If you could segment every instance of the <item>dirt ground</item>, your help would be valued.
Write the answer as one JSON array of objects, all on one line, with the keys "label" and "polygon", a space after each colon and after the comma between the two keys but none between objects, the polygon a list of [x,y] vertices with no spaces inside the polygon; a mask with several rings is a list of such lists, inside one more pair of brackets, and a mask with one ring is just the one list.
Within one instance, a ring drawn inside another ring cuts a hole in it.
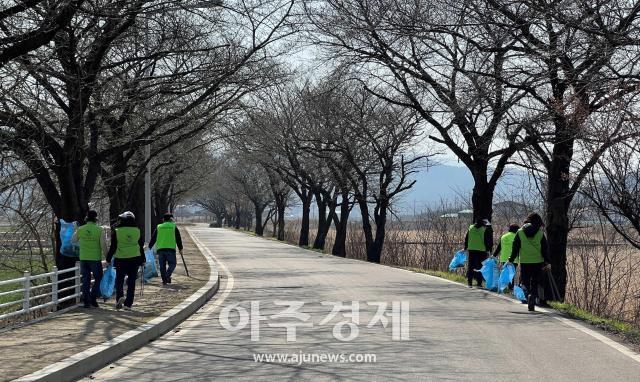
[{"label": "dirt ground", "polygon": [[190,277],[186,276],[185,270],[178,254],[178,265],[172,279],[172,284],[163,287],[159,277],[152,279],[150,283],[145,284],[143,297],[139,297],[139,281],[137,285],[136,296],[132,311],[115,311],[113,298],[105,303],[101,303],[100,308],[78,308],[42,321],[13,329],[0,331],[0,352],[2,360],[0,364],[0,381],[7,381],[31,373],[74,354],[109,340],[154,318],[177,305],[204,285],[209,278],[209,267],[207,261],[197,248],[188,234],[183,231],[184,252],[185,260],[189,269]]}]

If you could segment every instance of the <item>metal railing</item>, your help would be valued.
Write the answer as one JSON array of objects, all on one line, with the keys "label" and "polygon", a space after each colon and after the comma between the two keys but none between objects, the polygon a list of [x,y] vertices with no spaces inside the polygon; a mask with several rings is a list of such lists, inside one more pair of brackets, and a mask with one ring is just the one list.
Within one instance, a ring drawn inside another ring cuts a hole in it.
[{"label": "metal railing", "polygon": [[[81,278],[79,262],[76,262],[75,267],[66,269],[60,271],[57,267],[54,267],[52,272],[34,275],[32,275],[29,271],[25,271],[23,277],[9,280],[0,281],[0,286],[16,284],[20,286],[16,289],[0,292],[0,297],[22,294],[22,298],[14,300],[4,303],[0,303],[1,312],[12,306],[17,306],[16,310],[8,313],[0,314],[0,320],[4,320],[16,316],[27,315],[35,311],[50,308],[55,311],[58,305],[66,301],[75,300],[76,305],[80,302],[81,292]],[[46,279],[44,284],[37,284],[36,281]],[[65,277],[63,276],[73,272],[73,276]]]}]

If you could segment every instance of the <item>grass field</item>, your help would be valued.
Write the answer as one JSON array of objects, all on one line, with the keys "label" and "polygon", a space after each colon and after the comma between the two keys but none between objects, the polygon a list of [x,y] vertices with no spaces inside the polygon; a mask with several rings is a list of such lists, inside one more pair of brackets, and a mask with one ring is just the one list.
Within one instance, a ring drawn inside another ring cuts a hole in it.
[{"label": "grass field", "polygon": [[[34,274],[44,273],[45,271],[40,263],[35,263],[26,259],[18,259],[13,257],[10,259],[5,259],[0,265],[0,281],[14,279],[22,277],[24,270],[30,270]],[[23,292],[0,296],[0,304],[2,304],[21,299],[23,296]],[[18,282],[13,284],[0,286],[0,293],[22,288],[22,286]],[[0,309],[0,313],[4,313],[16,310],[19,305],[12,305]],[[39,279],[37,283],[46,283],[47,279]],[[50,270],[53,266],[53,261],[48,265]]]}]

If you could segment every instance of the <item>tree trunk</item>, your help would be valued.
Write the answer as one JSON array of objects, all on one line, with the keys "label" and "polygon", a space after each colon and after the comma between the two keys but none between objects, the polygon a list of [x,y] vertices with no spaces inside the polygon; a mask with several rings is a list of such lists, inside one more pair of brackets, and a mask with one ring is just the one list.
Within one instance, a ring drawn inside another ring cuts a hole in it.
[{"label": "tree trunk", "polygon": [[324,249],[326,237],[326,232],[328,232],[327,225],[332,222],[327,222],[327,203],[321,195],[317,193],[316,198],[316,203],[318,211],[318,224],[316,236],[313,245],[313,249]]},{"label": "tree trunk", "polygon": [[235,206],[235,220],[234,225],[235,229],[239,230],[242,220],[241,211],[237,204]]},{"label": "tree trunk", "polygon": [[493,198],[495,185],[490,185],[487,181],[487,164],[479,165],[471,171],[474,179],[474,186],[472,194],[473,222],[475,222],[479,219],[487,219],[491,222],[493,210]]},{"label": "tree trunk", "polygon": [[366,197],[362,195],[356,195],[356,199],[358,203],[360,209],[362,220],[362,225],[363,233],[365,237],[365,247],[367,255],[367,261],[371,261],[369,258],[369,254],[372,249],[374,244],[374,240],[371,222],[370,217],[369,207],[367,203]]},{"label": "tree trunk", "polygon": [[341,199],[340,210],[340,214],[339,218],[335,216],[334,220],[336,231],[335,241],[332,250],[333,256],[346,257],[346,243],[348,224],[348,220],[350,212],[350,209],[348,197],[348,193],[342,193]]},{"label": "tree trunk", "polygon": [[271,220],[272,226],[272,230],[271,237],[273,238],[277,238],[278,220],[276,215],[275,220],[273,217]]},{"label": "tree trunk", "polygon": [[[558,288],[561,300],[565,298],[567,279],[566,265],[567,241],[570,227],[569,220],[569,212],[572,199],[570,180],[569,176],[571,159],[573,154],[573,143],[570,139],[554,144],[552,165],[549,174],[546,199],[546,230],[550,253],[550,260],[552,268],[552,273]],[[545,299],[549,299],[551,295],[548,284],[545,288]]]},{"label": "tree trunk", "polygon": [[381,200],[378,208],[379,212],[375,218],[376,224],[376,229],[375,238],[372,244],[367,251],[367,261],[375,263],[381,263],[381,255],[383,250],[386,233],[387,212],[388,206],[388,202]]},{"label": "tree trunk", "polygon": [[[144,177],[137,177],[129,190],[127,204],[125,207],[126,210],[133,212],[136,218],[136,222],[142,238],[146,238],[145,215],[145,198]],[[153,227],[151,229],[153,232]]]},{"label": "tree trunk", "polygon": [[277,206],[277,240],[282,241],[284,241],[285,235],[285,218],[286,202],[285,204],[284,202]]},{"label": "tree trunk", "polygon": [[255,229],[254,231],[257,236],[262,236],[264,235],[263,222],[262,217],[265,207],[263,206],[258,205],[254,205],[255,215]]},{"label": "tree trunk", "polygon": [[111,158],[111,168],[110,172],[103,172],[102,175],[109,201],[109,221],[111,226],[113,226],[117,223],[118,215],[124,212],[127,202],[127,191],[126,168],[126,163],[121,156]]},{"label": "tree trunk", "polygon": [[[82,185],[76,184],[81,181],[71,168],[67,168],[57,174],[58,185],[60,192],[60,203],[52,206],[57,217],[63,219],[68,222],[76,221],[80,223],[84,223],[84,218],[88,210],[88,204],[83,202],[86,198],[81,194],[83,191]],[[55,229],[55,263],[59,270],[69,269],[75,266],[73,259],[62,255],[61,250],[62,245],[60,237],[61,224],[56,220]],[[73,285],[73,281],[61,281],[60,288],[67,288]],[[69,296],[74,292],[71,290],[60,292],[60,298]],[[73,305],[73,301],[70,300],[59,305],[60,308]],[[60,279],[65,280],[70,273]],[[79,169],[83,167],[78,165]]]},{"label": "tree trunk", "polygon": [[223,221],[225,217],[225,213],[223,212],[218,212],[215,214],[216,218],[216,222],[215,227],[219,228],[223,227]]},{"label": "tree trunk", "polygon": [[310,217],[311,196],[308,192],[304,191],[303,196],[300,198],[302,203],[302,218],[299,239],[298,246],[308,246],[309,244]]}]

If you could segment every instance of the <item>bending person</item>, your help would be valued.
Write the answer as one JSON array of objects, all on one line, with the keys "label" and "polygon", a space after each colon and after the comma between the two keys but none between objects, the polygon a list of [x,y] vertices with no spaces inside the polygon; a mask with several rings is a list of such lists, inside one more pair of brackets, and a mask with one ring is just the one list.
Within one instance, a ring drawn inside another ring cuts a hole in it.
[{"label": "bending person", "polygon": [[[513,242],[520,227],[519,225],[515,224],[511,224],[509,227],[508,232],[501,236],[499,243],[494,252],[493,256],[498,258],[500,263],[501,269],[504,264],[508,262],[509,258],[512,254]],[[516,257],[514,265],[516,268],[519,262]],[[513,282],[509,284],[509,289],[513,290]]]}]

